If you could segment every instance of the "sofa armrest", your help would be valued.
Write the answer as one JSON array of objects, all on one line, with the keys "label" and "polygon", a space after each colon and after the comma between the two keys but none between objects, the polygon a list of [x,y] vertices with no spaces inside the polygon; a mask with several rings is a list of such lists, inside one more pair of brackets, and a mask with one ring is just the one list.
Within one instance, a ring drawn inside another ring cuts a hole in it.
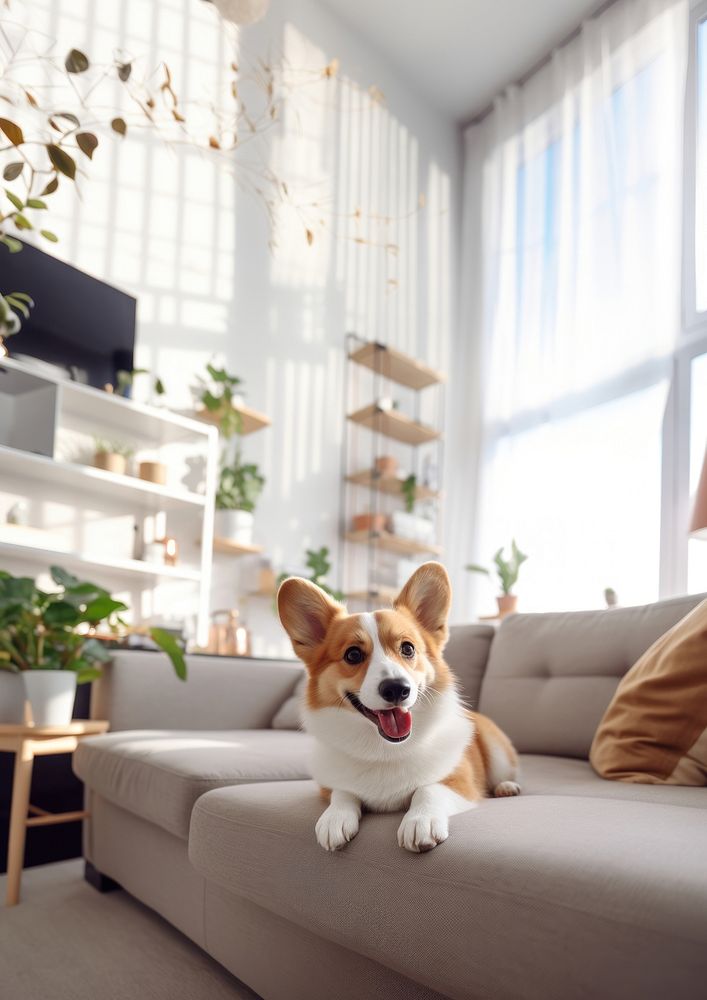
[{"label": "sofa armrest", "polygon": [[106,667],[100,680],[94,682],[91,703],[91,718],[109,719],[112,730],[139,729],[269,729],[273,717],[283,703],[293,692],[302,674],[302,666],[296,661],[259,660],[192,655],[187,657],[188,679],[184,682],[178,680],[168,659],[164,654],[145,651],[119,651]]},{"label": "sofa armrest", "polygon": [[489,656],[491,644],[496,631],[493,626],[481,624],[452,625],[448,642],[444,652],[444,657],[460,683],[461,693],[467,706],[475,710],[478,706],[481,687]]}]

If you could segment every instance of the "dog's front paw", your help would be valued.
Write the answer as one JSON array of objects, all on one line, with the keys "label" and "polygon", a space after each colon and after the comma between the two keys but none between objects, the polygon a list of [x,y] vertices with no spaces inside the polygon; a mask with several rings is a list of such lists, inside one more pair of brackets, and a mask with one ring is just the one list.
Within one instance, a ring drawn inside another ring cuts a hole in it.
[{"label": "dog's front paw", "polygon": [[424,814],[414,814],[407,813],[403,819],[398,830],[398,845],[412,852],[422,852],[430,850],[447,839],[449,833],[447,817]]},{"label": "dog's front paw", "polygon": [[325,850],[332,851],[340,850],[358,833],[360,822],[358,814],[354,811],[333,806],[329,806],[321,816],[316,824],[315,831],[317,841]]},{"label": "dog's front paw", "polygon": [[516,796],[522,793],[520,784],[512,780],[506,780],[495,786],[494,793],[494,797],[503,797]]}]

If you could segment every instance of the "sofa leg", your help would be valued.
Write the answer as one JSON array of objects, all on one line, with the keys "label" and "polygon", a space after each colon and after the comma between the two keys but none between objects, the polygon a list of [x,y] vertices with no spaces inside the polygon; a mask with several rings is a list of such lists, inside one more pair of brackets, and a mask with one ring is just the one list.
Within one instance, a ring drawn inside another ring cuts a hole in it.
[{"label": "sofa leg", "polygon": [[121,885],[108,876],[99,871],[91,862],[85,860],[84,878],[91,886],[101,893],[105,893],[120,889]]}]

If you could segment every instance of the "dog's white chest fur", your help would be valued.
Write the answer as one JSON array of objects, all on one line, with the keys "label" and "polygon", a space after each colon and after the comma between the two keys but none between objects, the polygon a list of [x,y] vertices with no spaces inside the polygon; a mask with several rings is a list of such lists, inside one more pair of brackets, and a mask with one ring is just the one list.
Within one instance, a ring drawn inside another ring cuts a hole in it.
[{"label": "dog's white chest fur", "polygon": [[315,740],[312,761],[313,778],[323,787],[349,792],[357,797],[370,811],[385,812],[407,809],[416,789],[442,781],[454,772],[473,735],[473,723],[462,710],[454,690],[432,696],[413,711],[413,731],[403,744],[391,744],[382,739],[375,726],[362,727],[360,718],[345,710],[334,708],[302,711],[305,727]]}]

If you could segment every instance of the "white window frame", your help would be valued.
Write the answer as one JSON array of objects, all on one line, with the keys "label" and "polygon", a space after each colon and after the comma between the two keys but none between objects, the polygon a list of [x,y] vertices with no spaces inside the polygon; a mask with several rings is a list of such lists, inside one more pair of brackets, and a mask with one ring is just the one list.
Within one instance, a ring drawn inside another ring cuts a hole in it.
[{"label": "white window frame", "polygon": [[694,358],[707,352],[707,311],[699,312],[696,307],[696,256],[695,251],[698,103],[698,27],[707,17],[707,0],[692,0],[689,22],[689,41],[684,124],[682,299],[681,307],[682,327],[674,358],[670,392],[667,404],[663,432],[661,524],[660,595],[666,597],[686,592],[688,579],[688,528],[690,506],[690,460],[691,366]]}]

